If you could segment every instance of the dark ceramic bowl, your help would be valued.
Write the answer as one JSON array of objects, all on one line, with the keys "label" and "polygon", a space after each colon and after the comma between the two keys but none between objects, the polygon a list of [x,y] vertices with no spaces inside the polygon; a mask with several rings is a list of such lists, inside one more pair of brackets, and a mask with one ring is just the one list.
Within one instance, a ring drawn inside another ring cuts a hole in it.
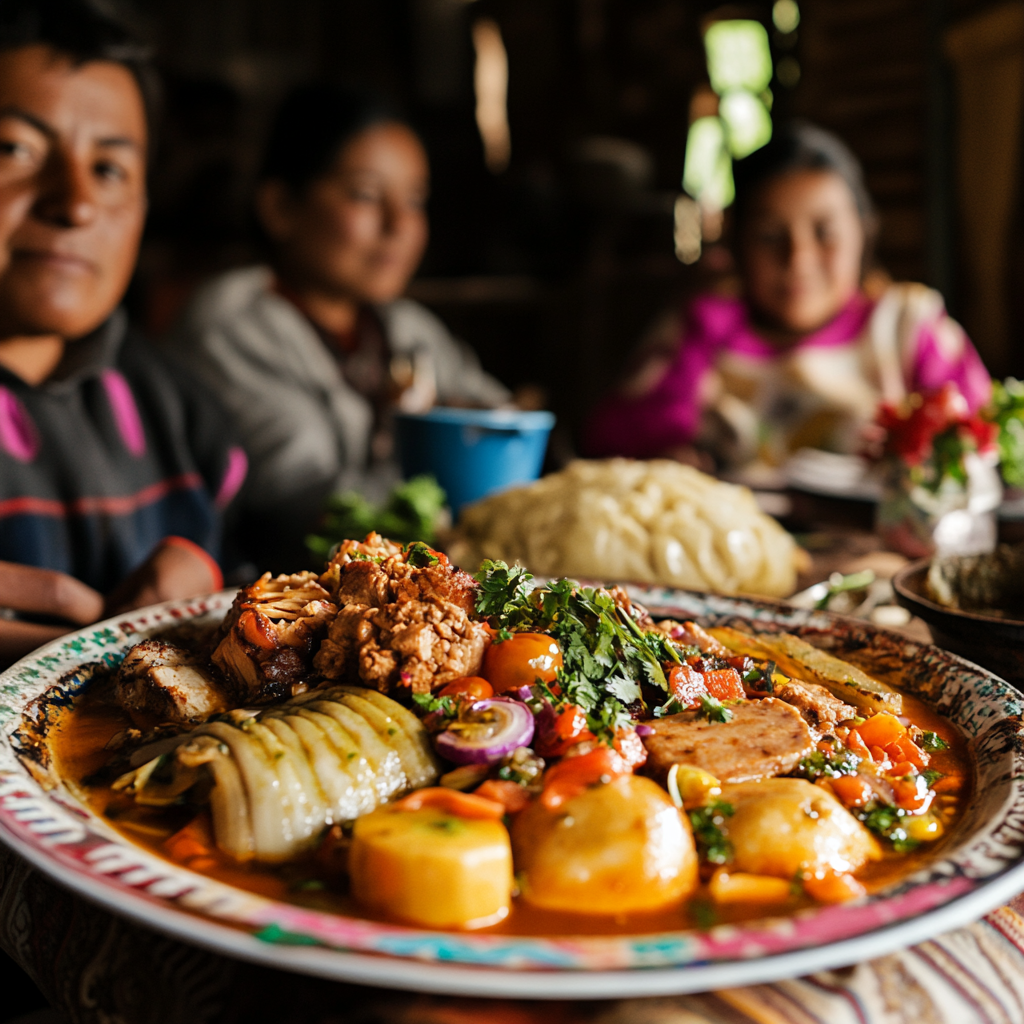
[{"label": "dark ceramic bowl", "polygon": [[935,644],[993,671],[1019,688],[1024,688],[1024,621],[987,615],[947,608],[932,601],[927,595],[926,580],[931,559],[924,559],[907,565],[892,580],[897,602],[927,623]]}]

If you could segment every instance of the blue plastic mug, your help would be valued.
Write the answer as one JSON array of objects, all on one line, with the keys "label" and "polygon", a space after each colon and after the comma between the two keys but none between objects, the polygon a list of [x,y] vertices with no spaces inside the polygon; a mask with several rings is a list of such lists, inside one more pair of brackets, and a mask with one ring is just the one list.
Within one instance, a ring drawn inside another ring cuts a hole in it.
[{"label": "blue plastic mug", "polygon": [[423,473],[433,474],[446,493],[453,512],[456,516],[463,506],[509,486],[534,480],[539,476],[550,432],[555,422],[554,414],[544,411],[486,410],[437,407],[423,414],[400,413],[396,415],[396,436],[402,474],[407,478]]}]

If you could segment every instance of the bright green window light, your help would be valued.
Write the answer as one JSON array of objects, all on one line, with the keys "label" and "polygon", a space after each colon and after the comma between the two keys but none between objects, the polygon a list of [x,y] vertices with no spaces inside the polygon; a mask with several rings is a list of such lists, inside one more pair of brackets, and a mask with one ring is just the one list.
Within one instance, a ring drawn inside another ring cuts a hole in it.
[{"label": "bright green window light", "polygon": [[763,25],[755,20],[726,20],[713,23],[705,33],[704,39],[709,75],[712,87],[720,96],[730,91],[745,90],[757,95],[770,84],[773,71],[768,35]]},{"label": "bright green window light", "polygon": [[726,93],[721,99],[719,107],[719,116],[726,126],[729,150],[734,158],[741,159],[763,146],[772,138],[772,124],[771,117],[763,101],[749,92],[739,90]]},{"label": "bright green window light", "polygon": [[684,165],[683,188],[703,205],[722,210],[733,202],[734,196],[734,186],[730,156],[728,151],[723,123],[719,118],[710,116],[697,119],[689,128]]}]

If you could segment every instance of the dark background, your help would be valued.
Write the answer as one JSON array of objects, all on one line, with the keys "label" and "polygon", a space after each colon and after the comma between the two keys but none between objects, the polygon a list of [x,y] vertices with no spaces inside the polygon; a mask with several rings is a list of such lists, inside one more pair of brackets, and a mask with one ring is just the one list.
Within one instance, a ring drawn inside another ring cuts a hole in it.
[{"label": "dark background", "polygon": [[[896,279],[922,280],[941,289],[995,373],[1024,372],[1017,301],[1022,292],[1017,167],[1024,80],[1024,3],[975,0],[803,0],[796,38],[773,32],[770,2],[727,5],[689,0],[136,0],[132,6],[155,47],[167,82],[165,119],[153,171],[152,215],[131,302],[134,314],[155,333],[165,328],[196,283],[217,270],[253,259],[246,195],[268,119],[285,88],[314,76],[374,87],[399,103],[422,133],[433,163],[432,243],[413,291],[479,351],[487,367],[509,384],[540,383],[570,431],[585,409],[615,377],[631,347],[654,318],[728,266],[724,249],[684,268],[672,251],[672,210],[680,185],[691,100],[706,78],[700,26],[711,16],[757,17],[770,28],[778,54],[794,54],[803,72],[795,88],[773,81],[774,116],[803,115],[841,133],[861,158],[881,214],[879,262]],[[499,175],[487,171],[474,119],[472,23],[483,16],[498,21],[508,53],[512,163]],[[650,180],[625,182],[580,152],[595,135],[639,145],[650,159]]]}]

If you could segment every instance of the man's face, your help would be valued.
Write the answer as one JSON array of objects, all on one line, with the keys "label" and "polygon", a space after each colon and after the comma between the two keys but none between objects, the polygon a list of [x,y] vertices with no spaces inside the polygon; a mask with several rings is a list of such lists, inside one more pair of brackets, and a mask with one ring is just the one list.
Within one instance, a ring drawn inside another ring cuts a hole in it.
[{"label": "man's face", "polygon": [[121,299],[133,270],[146,210],[145,169],[147,134],[143,100],[134,78],[126,68],[111,62],[91,62],[76,67],[70,60],[46,47],[35,45],[0,53],[0,337],[47,334],[73,340],[90,332],[107,318]]}]

